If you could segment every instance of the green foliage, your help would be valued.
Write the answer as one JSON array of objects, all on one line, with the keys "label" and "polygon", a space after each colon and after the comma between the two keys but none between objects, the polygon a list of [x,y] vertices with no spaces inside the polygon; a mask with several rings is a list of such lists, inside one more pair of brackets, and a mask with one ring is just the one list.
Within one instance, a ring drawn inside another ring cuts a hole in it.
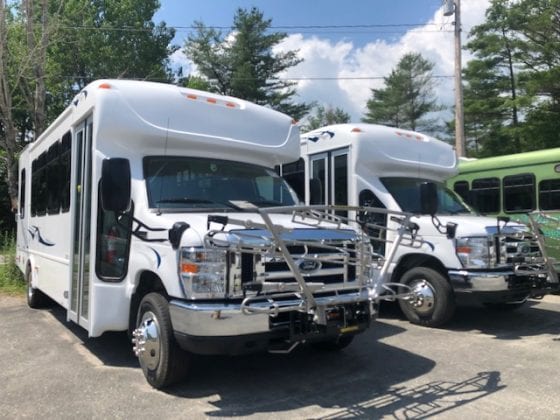
[{"label": "green foliage", "polygon": [[59,114],[79,90],[93,80],[101,78],[122,78],[163,81],[171,81],[172,75],[169,65],[168,56],[177,49],[169,45],[175,34],[175,29],[167,27],[165,23],[154,24],[153,17],[160,5],[158,0],[57,0],[49,2],[55,20],[53,22],[55,34],[51,39],[48,56],[49,64],[49,116],[51,120]]},{"label": "green foliage", "polygon": [[334,108],[320,105],[315,107],[314,112],[308,116],[306,122],[302,127],[302,132],[310,131],[328,125],[346,123],[350,122],[351,116],[342,109],[338,107]]},{"label": "green foliage", "polygon": [[434,64],[423,58],[420,54],[408,53],[401,58],[396,67],[391,71],[390,75],[384,78],[385,87],[381,89],[372,89],[372,97],[367,103],[367,111],[362,120],[363,122],[374,123],[414,130],[431,131],[435,129],[434,122],[425,118],[428,113],[441,110],[435,98],[434,89],[435,84],[432,73]]},{"label": "green foliage", "polygon": [[296,93],[295,83],[279,79],[279,74],[303,61],[297,57],[297,51],[273,52],[274,48],[287,36],[283,32],[269,32],[271,25],[271,19],[265,19],[263,13],[256,8],[250,10],[240,9],[236,11],[230,33],[225,34],[213,28],[208,28],[201,22],[194,22],[195,34],[188,37],[184,49],[185,53],[196,65],[199,72],[208,82],[208,86],[211,91],[240,98],[262,105],[266,105],[299,119],[309,110],[309,104],[294,104],[293,99]]},{"label": "green foliage", "polygon": [[473,29],[469,35],[470,39],[466,46],[476,57],[470,61],[464,71],[465,132],[470,149],[468,154],[479,156],[494,156],[560,146],[560,134],[558,120],[560,107],[560,0],[493,0],[486,12],[486,21]]},{"label": "green foliage", "polygon": [[15,263],[15,240],[14,235],[8,232],[5,232],[0,235],[0,293],[13,294],[24,294],[26,287],[23,276],[21,272]]}]

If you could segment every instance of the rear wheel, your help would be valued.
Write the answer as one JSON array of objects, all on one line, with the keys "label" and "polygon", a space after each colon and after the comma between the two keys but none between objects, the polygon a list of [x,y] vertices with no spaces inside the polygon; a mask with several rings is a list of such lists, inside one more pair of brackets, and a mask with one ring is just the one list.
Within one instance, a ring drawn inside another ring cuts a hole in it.
[{"label": "rear wheel", "polygon": [[140,303],[137,318],[137,327],[133,333],[134,350],[147,381],[155,388],[162,389],[180,380],[185,376],[190,358],[188,353],[179,348],[174,338],[168,306],[168,301],[161,295],[157,293],[148,293]]},{"label": "rear wheel", "polygon": [[451,286],[445,277],[438,272],[430,268],[424,267],[415,267],[405,273],[401,278],[400,282],[410,287],[417,297],[416,301],[412,301],[399,300],[399,304],[403,312],[409,321],[416,324],[432,327],[437,327],[442,325],[452,317],[455,309],[455,303],[453,293]]},{"label": "rear wheel", "polygon": [[46,306],[48,302],[48,299],[46,295],[38,289],[32,286],[32,272],[29,266],[26,271],[25,280],[26,278],[27,292],[27,302],[29,307],[35,309],[42,308]]}]

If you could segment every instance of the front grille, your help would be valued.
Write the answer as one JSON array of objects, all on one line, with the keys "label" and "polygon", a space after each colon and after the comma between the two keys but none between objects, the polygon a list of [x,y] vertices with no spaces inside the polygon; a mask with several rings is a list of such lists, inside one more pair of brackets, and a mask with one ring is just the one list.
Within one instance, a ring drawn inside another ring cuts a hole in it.
[{"label": "front grille", "polygon": [[505,263],[514,265],[519,264],[541,264],[543,261],[543,256],[537,243],[536,239],[529,235],[523,235],[521,236],[508,236],[501,238],[501,243],[502,255],[505,255]]},{"label": "front grille", "polygon": [[[354,243],[337,243],[322,246],[304,245],[287,245],[288,250],[306,282],[329,284],[356,282],[356,269],[355,262],[357,256]],[[263,277],[264,282],[291,283],[296,281],[285,259],[278,254],[261,257],[254,254],[243,253],[241,257],[241,275],[242,283],[253,282],[259,274]]]}]

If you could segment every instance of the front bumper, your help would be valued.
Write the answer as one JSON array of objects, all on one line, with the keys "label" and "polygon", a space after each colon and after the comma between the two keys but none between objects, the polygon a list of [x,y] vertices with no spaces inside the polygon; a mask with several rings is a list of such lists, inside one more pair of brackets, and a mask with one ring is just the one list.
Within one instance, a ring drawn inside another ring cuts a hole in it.
[{"label": "front bumper", "polygon": [[448,273],[454,292],[458,295],[469,295],[482,302],[505,302],[522,301],[533,296],[539,296],[551,292],[552,288],[557,287],[547,282],[546,276],[542,275],[521,275],[517,274],[512,271],[488,272],[478,272],[466,270],[449,270]]},{"label": "front bumper", "polygon": [[[194,353],[205,354],[239,354],[269,349],[275,343],[281,342],[288,343],[323,340],[343,334],[357,334],[368,328],[372,317],[378,312],[365,291],[335,296],[314,296],[318,307],[315,311],[335,311],[341,314],[336,319],[330,320],[324,325],[315,324],[313,316],[301,311],[280,312],[277,316],[266,312],[271,306],[270,301],[251,302],[251,309],[262,309],[262,313],[258,311],[248,313],[241,303],[220,303],[171,300],[169,304],[171,320],[175,336],[181,347]],[[284,300],[275,304],[282,306],[294,306],[298,304],[298,300]]]}]

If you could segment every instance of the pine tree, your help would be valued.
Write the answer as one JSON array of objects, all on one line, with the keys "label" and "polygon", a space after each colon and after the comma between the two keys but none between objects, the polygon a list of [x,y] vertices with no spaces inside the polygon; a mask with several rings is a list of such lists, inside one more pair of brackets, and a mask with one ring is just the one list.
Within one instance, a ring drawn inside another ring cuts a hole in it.
[{"label": "pine tree", "polygon": [[240,98],[262,105],[266,105],[299,119],[308,111],[310,105],[293,103],[293,98],[296,94],[295,83],[280,79],[279,74],[303,61],[297,55],[297,51],[276,52],[272,50],[287,36],[283,32],[269,32],[271,25],[271,19],[265,19],[263,13],[256,8],[248,10],[239,8],[236,12],[231,30],[225,34],[213,28],[208,28],[201,22],[195,22],[196,33],[188,37],[184,50],[186,55],[193,61],[201,75],[208,80],[209,87],[215,92]]},{"label": "pine tree", "polygon": [[423,58],[420,54],[410,53],[404,55],[388,76],[384,78],[385,87],[380,89],[372,89],[372,97],[367,103],[367,111],[362,122],[375,123],[413,130],[432,131],[435,127],[433,121],[425,118],[428,113],[441,110],[435,98],[434,89],[435,84],[432,73],[434,64]]}]

